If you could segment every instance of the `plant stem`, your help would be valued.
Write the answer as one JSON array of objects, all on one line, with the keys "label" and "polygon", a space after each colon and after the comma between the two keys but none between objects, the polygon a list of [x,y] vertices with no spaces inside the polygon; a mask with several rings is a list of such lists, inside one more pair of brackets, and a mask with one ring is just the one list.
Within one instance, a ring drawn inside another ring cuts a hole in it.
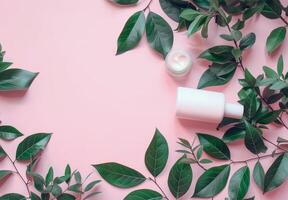
[{"label": "plant stem", "polygon": [[[198,166],[204,170],[205,172],[207,170],[198,160],[194,152],[192,147],[190,149],[192,155]],[[197,149],[200,145],[197,145],[199,146],[196,146],[196,148],[193,149]]]},{"label": "plant stem", "polygon": [[154,176],[153,178],[149,177],[148,179],[153,182],[156,186],[161,192],[163,194],[163,198],[167,200],[169,200],[169,199],[162,188],[160,186],[157,182],[156,178]]},{"label": "plant stem", "polygon": [[287,25],[288,25],[288,21],[284,18],[281,16],[280,15],[280,19]]},{"label": "plant stem", "polygon": [[283,148],[280,146],[274,143],[266,138],[262,136],[263,140],[264,140],[277,148],[283,150],[281,151],[287,152],[288,150],[284,148]]},{"label": "plant stem", "polygon": [[6,153],[7,156],[9,160],[13,166],[15,170],[15,172],[20,178],[25,185],[28,195],[29,199],[31,195],[31,192],[29,188],[29,182],[28,180],[26,181],[19,171],[16,165],[15,166],[15,161],[13,161],[11,157]]},{"label": "plant stem", "polygon": [[150,11],[150,6],[153,1],[154,0],[150,0],[146,7],[143,9],[144,13],[147,9]]},{"label": "plant stem", "polygon": [[231,164],[248,163],[246,162],[248,162],[261,159],[264,158],[266,158],[271,157],[275,155],[279,155],[286,152],[284,151],[281,152],[278,152],[273,154],[269,154],[261,156],[254,157],[246,160],[232,161],[231,160]]}]

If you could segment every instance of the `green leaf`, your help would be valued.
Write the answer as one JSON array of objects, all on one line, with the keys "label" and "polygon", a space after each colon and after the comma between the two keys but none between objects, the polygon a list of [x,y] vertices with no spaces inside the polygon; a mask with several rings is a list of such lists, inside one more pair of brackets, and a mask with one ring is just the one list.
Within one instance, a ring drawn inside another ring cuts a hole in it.
[{"label": "green leaf", "polygon": [[43,177],[39,174],[34,172],[31,172],[33,173],[28,174],[32,176],[34,184],[35,190],[36,188],[39,192],[43,192],[44,190],[45,181]]},{"label": "green leaf", "polygon": [[145,30],[145,18],[144,11],[140,11],[135,13],[128,19],[128,20],[124,26],[124,27],[118,38],[118,46],[116,55],[122,54],[123,53],[136,47],[140,41]]},{"label": "green leaf", "polygon": [[237,61],[241,58],[242,52],[240,49],[236,48],[232,50],[232,53],[234,57]]},{"label": "green leaf", "polygon": [[199,162],[203,164],[207,164],[212,163],[212,161],[208,159],[203,159],[199,161]]},{"label": "green leaf", "polygon": [[188,36],[190,36],[194,34],[195,33],[200,30],[201,27],[204,23],[207,17],[207,16],[202,15],[198,15],[190,25],[188,29]]},{"label": "green leaf", "polygon": [[159,0],[160,4],[160,5],[162,9],[168,17],[169,17],[173,20],[177,22],[179,22],[181,16],[180,15],[181,11],[185,8],[189,8],[192,5],[187,2],[179,0],[179,4],[177,0],[176,1],[170,0]]},{"label": "green leaf", "polygon": [[6,157],[7,155],[5,151],[0,144],[0,161]]},{"label": "green leaf", "polygon": [[230,160],[230,153],[229,149],[225,143],[220,139],[211,135],[209,135],[201,133],[197,133],[197,135],[199,139],[200,144],[202,145],[204,150],[206,153],[214,158],[222,160]]},{"label": "green leaf", "polygon": [[286,27],[279,27],[275,29],[270,33],[270,34],[267,39],[266,44],[266,48],[268,52],[269,53],[271,54],[272,53],[282,44],[285,38],[286,34]]},{"label": "green leaf", "polygon": [[23,136],[23,134],[15,128],[14,127],[5,125],[6,126],[0,126],[0,139],[6,140],[9,141],[13,140],[19,137]]},{"label": "green leaf", "polygon": [[64,193],[60,195],[57,197],[57,200],[75,200],[76,199],[73,195],[66,193]]},{"label": "green leaf", "polygon": [[68,189],[70,191],[77,193],[82,193],[81,188],[82,184],[80,183],[75,183],[77,184],[70,185]]},{"label": "green leaf", "polygon": [[276,110],[269,112],[268,112],[261,116],[257,121],[257,123],[264,124],[269,124],[275,121],[276,121],[279,116],[281,112],[281,110],[275,111]]},{"label": "green leaf", "polygon": [[173,32],[170,26],[162,17],[157,14],[153,12],[149,12],[146,23],[146,31],[147,39],[151,47],[156,51],[160,53],[165,57],[171,49],[173,45],[173,38],[174,40]]},{"label": "green leaf", "polygon": [[93,188],[99,183],[102,181],[100,180],[96,180],[91,182],[85,187],[84,192],[85,192],[89,191]]},{"label": "green leaf", "polygon": [[198,161],[202,156],[203,152],[203,146],[200,146],[197,151],[196,157]]},{"label": "green leaf", "polygon": [[2,181],[12,174],[13,174],[13,172],[9,170],[0,170],[0,183]]},{"label": "green leaf", "polygon": [[235,172],[231,178],[229,184],[229,198],[235,200],[243,200],[248,191],[250,183],[250,172],[249,167],[245,166]]},{"label": "green leaf", "polygon": [[180,15],[180,17],[188,21],[194,21],[197,16],[202,15],[203,15],[202,13],[196,10],[190,9],[186,9],[182,11]]},{"label": "green leaf", "polygon": [[40,152],[42,150],[44,150],[49,141],[51,137],[51,134],[49,133],[37,133],[39,134],[34,134],[27,137],[18,145],[16,153],[16,160],[21,161],[25,161],[29,160],[34,156]]},{"label": "green leaf", "polygon": [[262,136],[261,130],[252,126],[249,122],[245,121],[246,132],[245,139],[245,145],[249,151],[255,154],[264,153],[267,151],[267,148],[264,143],[261,134]]},{"label": "green leaf", "polygon": [[197,88],[200,89],[212,86],[216,86],[223,85],[230,81],[234,75],[237,67],[237,65],[236,63],[232,63],[226,64],[225,65],[213,63],[202,75],[199,81]]},{"label": "green leaf", "polygon": [[59,185],[55,184],[54,184],[52,188],[51,194],[52,192],[53,196],[57,198],[58,196],[62,194],[62,189]]},{"label": "green leaf", "polygon": [[288,83],[287,83],[283,81],[280,80],[275,82],[270,86],[271,91],[272,90],[281,90],[285,88],[288,88]]},{"label": "green leaf", "polygon": [[0,91],[11,91],[24,90],[28,89],[38,74],[39,73],[33,73],[25,70],[19,69],[7,69],[7,70],[0,72]]},{"label": "green leaf", "polygon": [[244,130],[241,128],[235,127],[231,127],[233,128],[228,129],[225,133],[222,138],[224,142],[228,143],[233,142],[237,140],[245,138],[245,134],[246,134],[245,130]]},{"label": "green leaf", "polygon": [[254,87],[255,83],[256,85],[256,80],[254,76],[250,73],[248,69],[245,69],[244,73],[245,77],[245,81],[247,82],[250,87]]},{"label": "green leaf", "polygon": [[10,194],[6,194],[0,197],[1,200],[26,200],[26,197],[22,195],[15,193],[8,193]]},{"label": "green leaf", "polygon": [[218,45],[220,46],[215,46],[206,50],[199,55],[199,58],[202,58],[215,63],[224,64],[228,63],[233,62],[235,61],[234,57],[232,53],[232,49],[235,49],[231,46],[223,45]]},{"label": "green leaf", "polygon": [[284,55],[281,55],[278,60],[277,65],[277,71],[279,76],[282,76],[283,72],[284,65],[283,56]]},{"label": "green leaf", "polygon": [[163,199],[162,195],[155,191],[148,189],[139,189],[141,190],[137,190],[130,193],[123,199],[125,200],[161,200]]},{"label": "green leaf", "polygon": [[267,78],[276,79],[279,77],[277,73],[272,69],[266,66],[264,66],[263,69]]},{"label": "green leaf", "polygon": [[276,188],[280,186],[286,179],[287,181],[288,173],[288,167],[287,169],[288,161],[288,154],[286,153],[285,153],[281,155],[275,160],[266,173],[264,181],[264,193],[267,192],[271,191]]},{"label": "green leaf", "polygon": [[150,173],[155,177],[156,177],[162,172],[166,165],[168,158],[169,153],[168,144],[165,138],[160,132],[157,128],[156,130],[152,140],[145,154],[145,164]]},{"label": "green leaf", "polygon": [[65,175],[65,179],[66,181],[64,182],[69,183],[70,182],[72,174],[71,173],[71,168],[69,164],[67,164],[67,166],[65,167],[65,171],[64,175],[65,173],[64,177]]},{"label": "green leaf", "polygon": [[146,179],[143,175],[133,169],[117,163],[105,163],[103,164],[93,165],[104,180],[105,180],[112,185],[113,185],[120,188],[130,188],[138,185],[144,182]]},{"label": "green leaf", "polygon": [[79,171],[77,171],[74,175],[74,176],[76,183],[81,183],[82,181],[82,177]]},{"label": "green leaf", "polygon": [[208,0],[193,0],[194,3],[198,6],[204,9],[209,9],[210,5],[210,1]]},{"label": "green leaf", "polygon": [[281,5],[279,1],[280,0],[266,0],[264,4],[264,7],[262,11],[261,12],[262,15],[270,19],[276,19],[280,17],[282,12]]},{"label": "green leaf", "polygon": [[1,60],[0,65],[0,71],[3,71],[11,66],[13,63],[9,62],[2,62]]},{"label": "green leaf", "polygon": [[54,172],[52,167],[50,167],[46,176],[45,181],[45,185],[48,186],[53,180],[54,176]]},{"label": "green leaf", "polygon": [[248,34],[241,39],[239,46],[241,50],[247,49],[252,47],[254,44],[256,40],[256,36],[255,33],[250,33]]},{"label": "green leaf", "polygon": [[31,200],[41,200],[41,198],[36,194],[32,192],[31,193]]},{"label": "green leaf", "polygon": [[183,196],[189,189],[191,185],[193,176],[192,169],[190,165],[190,164],[185,163],[181,162],[181,160],[182,158],[186,158],[186,156],[184,156],[178,160],[176,162],[171,169],[169,173],[168,181],[168,185],[170,190],[174,197],[178,199],[179,198]]},{"label": "green leaf", "polygon": [[256,184],[261,190],[262,191],[264,191],[264,181],[265,173],[263,168],[260,162],[258,160],[254,167],[253,174],[253,178]]},{"label": "green leaf", "polygon": [[192,197],[198,198],[209,198],[213,197],[222,191],[225,187],[227,183],[230,172],[230,165],[223,165],[221,166],[213,167],[209,169],[202,174],[197,181],[194,193]]},{"label": "green leaf", "polygon": [[130,5],[138,3],[139,0],[111,0],[114,2],[121,5]]}]

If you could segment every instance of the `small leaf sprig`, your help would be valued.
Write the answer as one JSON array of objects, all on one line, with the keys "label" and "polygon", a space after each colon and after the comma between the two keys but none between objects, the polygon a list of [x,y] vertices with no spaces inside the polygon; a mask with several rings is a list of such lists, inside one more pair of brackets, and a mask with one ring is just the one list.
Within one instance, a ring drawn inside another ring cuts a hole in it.
[{"label": "small leaf sprig", "polygon": [[[0,183],[4,182],[10,175],[16,174],[25,186],[27,193],[26,195],[15,193],[9,193],[0,197],[1,200],[6,200],[10,199],[19,200],[23,200],[28,198],[32,200],[47,200],[51,199],[64,200],[75,200],[77,196],[82,197],[85,199],[89,199],[100,193],[93,188],[101,181],[99,180],[94,180],[87,184],[88,179],[91,175],[90,173],[83,181],[80,172],[76,170],[72,172],[69,165],[66,166],[64,175],[59,177],[54,177],[54,172],[53,167],[50,167],[45,177],[35,171],[36,166],[40,158],[40,154],[47,147],[52,135],[51,133],[36,133],[24,138],[19,144],[16,151],[15,160],[5,151],[3,146],[0,144],[0,161],[3,161],[6,157],[11,164],[14,170],[0,169]],[[0,127],[0,140],[11,141],[24,135],[17,129],[11,126],[5,125]],[[17,164],[24,162],[28,162],[26,170],[26,177],[19,171]],[[40,193],[39,195],[31,191],[36,191]],[[65,190],[63,184],[67,184]],[[72,182],[73,176],[75,180]]]}]

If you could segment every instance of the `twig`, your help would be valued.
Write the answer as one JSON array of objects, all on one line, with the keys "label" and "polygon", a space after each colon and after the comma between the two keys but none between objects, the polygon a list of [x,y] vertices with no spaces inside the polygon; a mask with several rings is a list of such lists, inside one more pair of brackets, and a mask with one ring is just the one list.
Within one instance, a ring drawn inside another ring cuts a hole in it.
[{"label": "twig", "polygon": [[157,182],[156,178],[154,176],[153,178],[149,177],[148,179],[153,182],[156,186],[161,192],[163,194],[163,198],[167,200],[169,200],[169,199],[162,188],[160,186]]},{"label": "twig", "polygon": [[283,151],[288,152],[288,150],[284,148],[281,147],[281,146],[274,143],[266,138],[262,136],[263,140],[264,140],[277,148],[283,150]]},{"label": "twig", "polygon": [[143,10],[145,12],[148,8],[150,11],[150,6],[153,1],[154,0],[150,0],[150,1],[147,5]]},{"label": "twig", "polygon": [[16,165],[15,166],[15,161],[13,161],[11,157],[6,153],[7,156],[9,160],[13,166],[15,170],[15,172],[20,178],[24,184],[25,184],[29,199],[31,195],[31,192],[29,188],[29,182],[28,180],[26,181],[19,171]]},{"label": "twig", "polygon": [[231,164],[248,163],[246,162],[248,162],[261,159],[271,157],[275,155],[279,155],[283,153],[285,153],[285,151],[281,151],[283,152],[278,152],[273,154],[269,154],[261,156],[254,157],[246,160],[232,161],[231,160]]}]

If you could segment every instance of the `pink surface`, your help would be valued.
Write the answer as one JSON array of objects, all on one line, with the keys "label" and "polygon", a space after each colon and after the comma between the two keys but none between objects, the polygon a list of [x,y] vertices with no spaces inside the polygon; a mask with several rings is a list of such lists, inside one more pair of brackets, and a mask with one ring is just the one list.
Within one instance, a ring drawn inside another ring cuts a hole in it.
[{"label": "pink surface", "polygon": [[[148,2],[143,0],[137,7],[121,8],[102,0],[52,0],[48,1],[30,0],[2,0],[1,5],[1,27],[0,32],[1,42],[7,52],[6,59],[14,62],[16,66],[41,73],[25,96],[13,93],[0,95],[0,117],[4,124],[14,125],[27,135],[38,132],[54,132],[53,137],[41,161],[39,171],[46,172],[51,165],[55,166],[55,171],[60,175],[67,163],[87,174],[94,169],[89,165],[103,162],[114,161],[133,167],[148,176],[148,172],[144,166],[144,153],[157,126],[166,137],[170,146],[169,164],[159,178],[159,182],[171,197],[166,183],[169,170],[174,162],[181,156],[174,151],[180,147],[176,143],[178,136],[192,140],[196,132],[214,133],[220,137],[223,133],[214,131],[216,126],[186,121],[180,121],[175,118],[175,103],[176,87],[181,86],[196,87],[201,74],[206,68],[207,64],[195,59],[192,72],[186,82],[176,82],[166,73],[163,60],[149,48],[145,37],[137,49],[120,56],[115,57],[117,37],[127,18],[135,11],[142,9]],[[261,16],[250,20],[244,33],[253,32],[257,33],[257,41],[254,47],[244,55],[244,64],[255,74],[260,73],[263,65],[275,66],[277,59],[281,52],[286,53],[285,59],[288,64],[287,43],[270,58],[265,51],[265,40],[271,30],[283,23],[278,20],[271,21]],[[218,36],[224,29],[218,28],[211,23],[209,39],[204,41],[198,34],[188,40],[184,32],[175,34],[175,48],[182,48],[190,50],[193,57],[196,58],[201,51],[213,45],[223,43]],[[252,186],[249,191],[249,196],[255,194],[257,200],[266,200],[271,199],[284,200],[288,197],[287,182],[276,190],[263,196],[252,180]],[[131,190],[119,190],[103,182],[99,188],[102,193],[98,199],[103,200],[120,200]],[[230,101],[236,101],[239,88],[237,79],[243,77],[240,69],[228,85],[216,89],[224,92]],[[1,186],[0,195],[9,192],[26,192],[16,175]],[[233,158],[244,159],[254,156],[247,152],[242,142],[230,146]],[[287,135],[287,131],[281,128],[271,127],[266,136],[274,139],[279,135]],[[192,195],[194,185],[202,170],[193,165],[194,178],[193,185],[188,193],[183,199],[187,199]],[[176,24],[166,17],[160,9],[158,1],[156,0],[151,5],[152,10],[162,14],[175,28]],[[14,142],[4,143],[5,147],[10,154],[14,155],[18,139]],[[227,189],[213,199],[222,200],[227,196]],[[272,163],[272,159],[263,160],[266,169]],[[137,188],[151,187],[156,189],[153,185],[146,183]],[[8,168],[9,164],[1,162],[0,168]],[[242,165],[234,165],[234,171]],[[248,163],[252,170],[254,162]]]}]

